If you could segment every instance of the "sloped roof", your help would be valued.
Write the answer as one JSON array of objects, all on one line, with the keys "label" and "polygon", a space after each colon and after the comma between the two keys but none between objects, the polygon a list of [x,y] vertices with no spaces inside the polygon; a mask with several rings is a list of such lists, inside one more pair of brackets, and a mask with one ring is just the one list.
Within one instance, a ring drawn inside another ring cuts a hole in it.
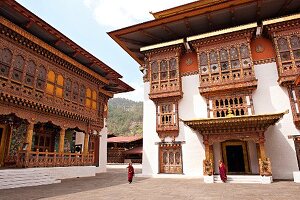
[{"label": "sloped roof", "polygon": [[107,139],[107,142],[110,143],[127,143],[139,140],[142,140],[142,137],[138,136],[121,136],[117,137],[112,137]]},{"label": "sloped roof", "polygon": [[48,45],[56,49],[75,61],[99,75],[102,79],[106,80],[107,84],[104,89],[114,94],[117,93],[132,91],[135,90],[130,86],[119,79],[123,77],[120,74],[107,65],[102,61],[81,47],[73,41],[46,22],[34,14],[30,11],[14,0],[5,0],[0,2],[0,15],[14,24],[20,27],[27,32],[31,34],[47,44]]},{"label": "sloped roof", "polygon": [[125,150],[125,154],[142,154],[143,152],[143,147],[137,147],[130,149],[126,151]]}]

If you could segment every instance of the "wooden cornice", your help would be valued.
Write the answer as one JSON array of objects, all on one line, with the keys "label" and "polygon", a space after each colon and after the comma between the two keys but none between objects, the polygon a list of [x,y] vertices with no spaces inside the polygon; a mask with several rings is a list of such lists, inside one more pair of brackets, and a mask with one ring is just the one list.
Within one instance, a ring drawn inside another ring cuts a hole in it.
[{"label": "wooden cornice", "polygon": [[269,126],[273,125],[279,121],[284,115],[288,113],[288,109],[287,111],[279,113],[271,114],[254,115],[246,116],[235,116],[216,118],[195,119],[191,120],[182,120],[186,125],[196,130],[200,133],[204,135],[209,134],[220,134],[225,133],[229,134],[238,132],[241,133],[244,131],[247,132],[251,131],[255,132],[260,131],[265,131]]},{"label": "wooden cornice", "polygon": [[57,115],[58,116],[80,121],[85,122],[91,121],[93,119],[88,117],[81,115],[77,113],[72,113],[71,111],[63,110],[60,109],[56,107],[46,105],[42,103],[33,101],[13,95],[1,92],[0,95],[0,100],[1,104],[11,104],[21,108],[19,109],[32,109],[38,112],[40,112]]}]

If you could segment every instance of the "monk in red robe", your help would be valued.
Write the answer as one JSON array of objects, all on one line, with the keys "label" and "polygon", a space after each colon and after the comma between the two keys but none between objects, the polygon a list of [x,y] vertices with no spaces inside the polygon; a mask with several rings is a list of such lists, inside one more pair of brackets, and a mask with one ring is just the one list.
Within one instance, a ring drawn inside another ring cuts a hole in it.
[{"label": "monk in red robe", "polygon": [[221,180],[225,183],[227,181],[226,168],[224,163],[220,160],[219,161],[219,171]]},{"label": "monk in red robe", "polygon": [[131,163],[130,162],[127,168],[128,168],[128,180],[129,184],[133,182],[132,181],[134,174],[134,169]]}]

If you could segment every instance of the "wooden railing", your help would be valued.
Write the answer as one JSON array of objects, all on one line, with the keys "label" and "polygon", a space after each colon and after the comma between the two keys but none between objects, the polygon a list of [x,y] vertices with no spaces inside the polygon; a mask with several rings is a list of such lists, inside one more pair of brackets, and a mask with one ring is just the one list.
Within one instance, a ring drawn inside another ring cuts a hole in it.
[{"label": "wooden railing", "polygon": [[64,153],[52,152],[26,151],[19,151],[17,155],[17,158],[16,163],[17,167],[25,168],[40,167],[57,167],[78,166],[84,166],[93,165],[94,163],[94,153],[90,153],[85,155],[84,154],[76,153]]}]

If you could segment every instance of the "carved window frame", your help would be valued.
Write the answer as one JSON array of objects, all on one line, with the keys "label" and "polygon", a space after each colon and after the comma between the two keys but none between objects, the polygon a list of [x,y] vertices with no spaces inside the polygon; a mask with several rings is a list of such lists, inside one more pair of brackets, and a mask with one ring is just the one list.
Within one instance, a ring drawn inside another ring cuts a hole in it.
[{"label": "carved window frame", "polygon": [[87,88],[86,91],[86,96],[85,105],[87,108],[91,108],[92,100],[92,90],[89,88]]},{"label": "carved window frame", "polygon": [[294,121],[295,122],[296,122],[297,127],[300,128],[300,95],[300,85],[296,86],[297,85],[291,85],[288,89],[289,96],[291,108]]},{"label": "carved window frame", "polygon": [[37,67],[35,66],[37,66],[35,62],[33,60],[29,60],[27,63],[26,68],[26,73],[24,83],[27,86],[33,88],[35,84],[35,76]]},{"label": "carved window frame", "polygon": [[154,60],[149,63],[151,74],[150,72],[151,93],[153,93],[163,91],[171,91],[178,90],[180,85],[179,80],[180,82],[179,73],[179,64],[178,57],[174,56],[172,57],[166,57],[162,59],[160,59]]},{"label": "carved window frame", "polygon": [[23,55],[18,54],[18,55],[14,57],[14,61],[12,69],[11,80],[16,83],[22,84],[23,77],[25,65],[25,59]]},{"label": "carved window frame", "polygon": [[[296,72],[298,67],[300,70],[300,34],[298,33],[290,33],[292,34],[288,34],[277,36],[279,37],[274,38],[275,45],[276,47],[277,59],[279,66],[279,75],[291,74],[291,70],[292,71]],[[293,38],[298,38],[297,46],[293,40]]]},{"label": "carved window frame", "polygon": [[158,103],[156,107],[157,109],[157,125],[158,129],[165,127],[178,127],[178,104],[179,103],[170,101],[168,102],[162,102]]},{"label": "carved window frame", "polygon": [[54,74],[56,73],[52,70],[48,71],[47,77],[46,92],[47,94],[61,98],[63,98],[63,97],[64,91],[63,93],[64,87],[64,77],[60,74]]},{"label": "carved window frame", "polygon": [[[0,63],[1,67],[0,68],[0,76],[6,79],[8,79],[11,66],[13,57],[13,55],[12,51],[8,48],[3,48],[2,50],[1,48]],[[9,53],[5,55],[5,52]]]},{"label": "carved window frame", "polygon": [[214,45],[200,49],[199,49],[198,53],[199,67],[200,80],[200,84],[207,84],[207,85],[224,83],[228,81],[233,81],[237,80],[241,81],[247,78],[254,77],[254,72],[253,63],[251,54],[250,43],[247,41],[237,41],[233,43],[227,43],[218,45]]},{"label": "carved window frame", "polygon": [[72,96],[72,80],[69,78],[67,78],[65,82],[64,89],[64,99],[68,100],[69,101],[71,100]]},{"label": "carved window frame", "polygon": [[35,88],[38,90],[43,91],[45,90],[46,82],[47,71],[45,67],[43,66],[45,65],[40,65],[38,69],[37,75],[36,86]]},{"label": "carved window frame", "polygon": [[252,96],[249,92],[249,94],[237,94],[221,96],[217,96],[211,97],[208,101],[207,107],[208,113],[208,118],[212,118],[225,117],[229,114],[229,108],[230,108],[233,115],[237,116],[254,115],[254,108],[253,103]]}]

